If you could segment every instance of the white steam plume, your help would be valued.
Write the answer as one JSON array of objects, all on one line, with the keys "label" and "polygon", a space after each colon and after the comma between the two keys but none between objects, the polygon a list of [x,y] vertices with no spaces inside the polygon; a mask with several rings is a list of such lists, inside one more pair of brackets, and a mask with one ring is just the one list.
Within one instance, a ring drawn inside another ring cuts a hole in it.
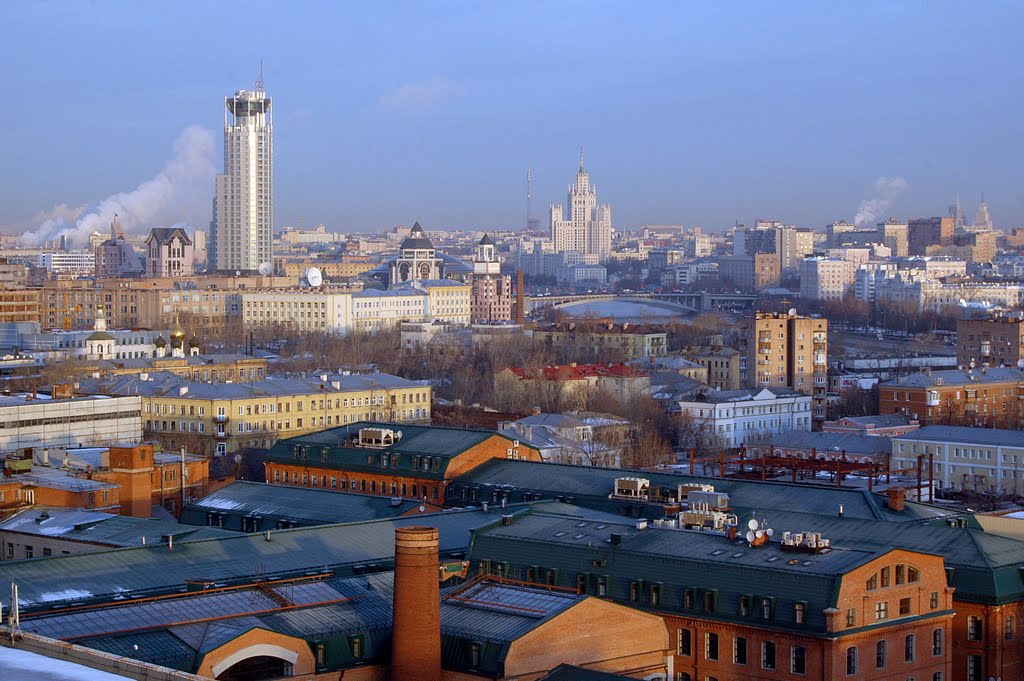
[{"label": "white steam plume", "polygon": [[854,219],[854,224],[858,226],[873,226],[885,213],[896,196],[908,188],[908,184],[904,177],[889,177],[883,176],[878,178],[874,184],[872,197],[862,200]]},{"label": "white steam plume", "polygon": [[94,206],[84,211],[71,222],[60,216],[45,220],[37,228],[22,235],[20,241],[24,246],[37,247],[48,241],[66,235],[69,245],[80,247],[88,243],[89,235],[96,230],[106,235],[115,213],[127,233],[135,229],[187,222],[193,224],[205,224],[210,220],[211,202],[216,172],[214,161],[215,138],[212,131],[194,125],[186,128],[174,143],[174,156],[156,176],[144,182],[130,192],[115,194],[104,199]]}]

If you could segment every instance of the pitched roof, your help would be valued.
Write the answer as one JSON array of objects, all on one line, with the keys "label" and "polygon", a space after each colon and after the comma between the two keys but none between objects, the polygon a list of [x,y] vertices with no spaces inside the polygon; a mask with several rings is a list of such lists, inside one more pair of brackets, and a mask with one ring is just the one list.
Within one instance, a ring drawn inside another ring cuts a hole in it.
[{"label": "pitched roof", "polygon": [[[413,474],[417,477],[431,479],[444,479],[448,464],[452,458],[496,436],[511,441],[515,439],[496,431],[448,427],[415,425],[403,423],[359,422],[278,441],[268,454],[267,461],[290,463],[297,459],[317,463],[320,467],[354,471],[381,472],[383,463],[381,454],[394,455],[389,467],[393,473]],[[396,440],[386,447],[364,446],[356,443],[363,429],[382,429],[394,431]],[[417,461],[421,457],[430,457],[429,468],[425,462]]]},{"label": "pitched roof", "polygon": [[180,228],[153,228],[145,241],[148,243],[153,240],[155,240],[162,244],[168,244],[176,236],[180,238],[186,245],[192,245],[192,241],[184,230]]}]

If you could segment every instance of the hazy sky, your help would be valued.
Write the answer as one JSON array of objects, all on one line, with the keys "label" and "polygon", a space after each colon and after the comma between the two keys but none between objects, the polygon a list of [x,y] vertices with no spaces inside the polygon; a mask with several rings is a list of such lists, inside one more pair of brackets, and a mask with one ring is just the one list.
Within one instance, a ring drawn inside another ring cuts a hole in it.
[{"label": "hazy sky", "polygon": [[[274,113],[276,223],[370,232],[418,219],[426,228],[520,226],[525,222],[525,178],[528,162],[534,167],[534,214],[545,225],[548,202],[564,202],[581,143],[601,201],[612,204],[614,225],[683,224],[718,229],[761,216],[818,228],[837,218],[852,219],[881,176],[905,179],[907,188],[894,194],[889,215],[940,215],[959,191],[969,219],[983,191],[997,226],[1024,225],[1024,42],[1024,4],[1017,0],[870,2],[529,2],[241,3],[35,2],[7,1],[0,33],[0,226],[29,226],[36,215],[57,205],[88,207],[156,176],[172,157],[174,141],[192,124],[214,132],[207,151],[220,169],[224,96],[252,85],[261,58]],[[175,209],[194,222],[209,221],[209,194],[172,197]]]}]

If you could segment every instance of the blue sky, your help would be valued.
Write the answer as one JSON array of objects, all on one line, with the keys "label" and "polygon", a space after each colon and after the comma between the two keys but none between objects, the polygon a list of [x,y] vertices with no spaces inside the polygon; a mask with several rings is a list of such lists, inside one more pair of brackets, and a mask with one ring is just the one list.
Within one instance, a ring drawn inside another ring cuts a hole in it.
[{"label": "blue sky", "polygon": [[[534,214],[544,225],[548,202],[564,202],[581,143],[601,201],[612,203],[614,225],[685,224],[716,230],[761,216],[813,227],[853,216],[880,176],[904,177],[908,187],[894,198],[889,213],[896,216],[940,215],[958,192],[970,217],[983,191],[997,226],[1024,226],[1023,2],[988,2],[540,2],[238,3],[30,2],[8,2],[0,32],[0,150],[0,227],[27,227],[57,204],[85,208],[154,177],[171,157],[174,141],[189,124],[214,131],[213,160],[220,167],[224,96],[252,84],[262,57],[266,87],[274,102],[276,223],[370,232],[419,219],[427,228],[523,226],[526,166],[534,167]],[[188,196],[181,209],[192,222],[209,220],[209,196]]]}]

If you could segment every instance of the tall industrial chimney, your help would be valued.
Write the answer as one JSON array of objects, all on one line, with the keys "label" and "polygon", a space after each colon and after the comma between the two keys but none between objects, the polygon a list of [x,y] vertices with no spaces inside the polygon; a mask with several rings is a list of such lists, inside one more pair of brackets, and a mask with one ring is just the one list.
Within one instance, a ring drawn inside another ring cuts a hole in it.
[{"label": "tall industrial chimney", "polygon": [[524,274],[522,269],[518,269],[516,272],[516,316],[515,320],[517,324],[525,324],[524,296]]},{"label": "tall industrial chimney", "polygon": [[420,681],[441,681],[439,565],[439,537],[437,528],[417,526],[395,528],[395,559],[391,680],[416,679]]}]

